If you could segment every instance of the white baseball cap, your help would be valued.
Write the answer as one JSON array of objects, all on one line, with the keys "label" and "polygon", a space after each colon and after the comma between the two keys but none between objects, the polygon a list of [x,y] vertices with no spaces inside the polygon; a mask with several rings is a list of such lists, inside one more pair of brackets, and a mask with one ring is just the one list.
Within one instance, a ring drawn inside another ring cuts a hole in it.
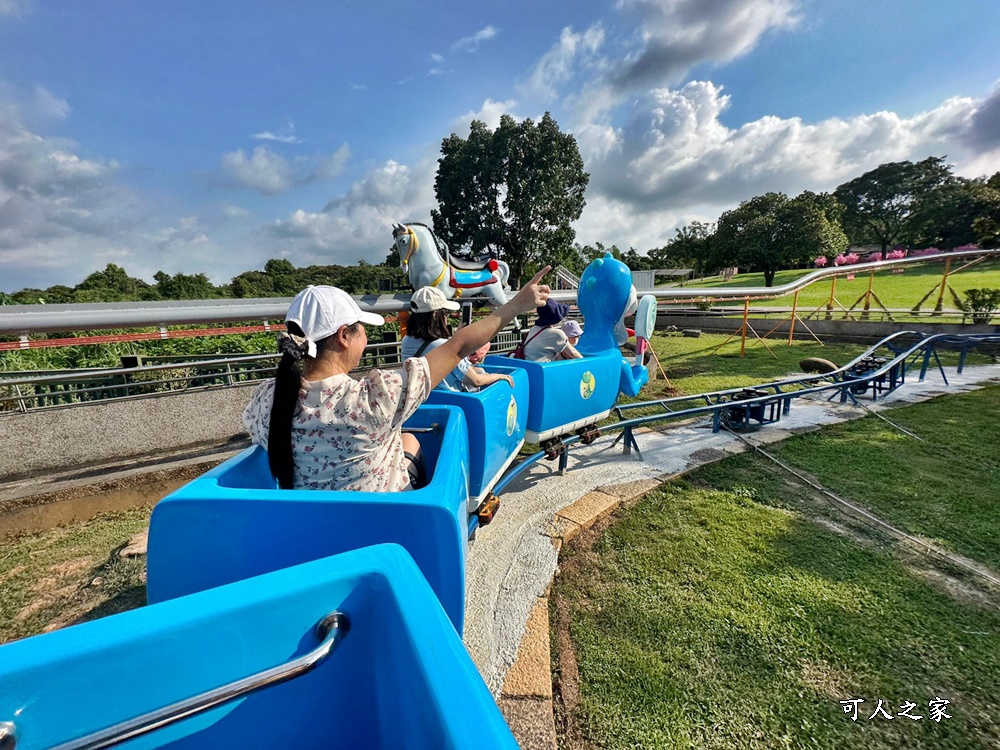
[{"label": "white baseball cap", "polygon": [[456,311],[460,309],[460,304],[447,299],[442,291],[436,287],[426,286],[417,290],[412,296],[410,302],[410,307],[413,312],[423,313],[430,312],[441,309]]},{"label": "white baseball cap", "polygon": [[305,337],[311,342],[316,343],[334,334],[345,325],[352,325],[358,322],[379,327],[385,323],[383,316],[362,311],[356,301],[346,292],[336,287],[325,285],[316,286],[310,285],[294,298],[288,310],[285,320],[298,325],[302,330]]}]

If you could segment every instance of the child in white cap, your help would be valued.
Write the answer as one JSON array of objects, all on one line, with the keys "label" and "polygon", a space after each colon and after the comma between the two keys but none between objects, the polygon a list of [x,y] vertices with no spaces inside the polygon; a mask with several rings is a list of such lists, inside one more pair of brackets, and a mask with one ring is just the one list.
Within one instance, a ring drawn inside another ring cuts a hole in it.
[{"label": "child in white cap", "polygon": [[[416,291],[411,298],[410,305],[411,312],[407,321],[407,334],[401,342],[401,353],[403,358],[418,357],[440,346],[453,336],[448,320],[449,312],[460,310],[460,304],[447,299],[438,288],[427,286]],[[459,361],[458,366],[435,387],[439,389],[455,391],[474,391],[499,381],[504,381],[513,386],[511,375],[492,374],[471,365],[470,359],[466,357]]]},{"label": "child in white cap", "polygon": [[332,286],[309,286],[293,299],[286,316],[286,332],[278,339],[282,356],[275,378],[259,385],[242,417],[254,443],[267,448],[270,468],[280,488],[389,492],[414,488],[421,481],[420,445],[414,435],[401,433],[401,427],[439,382],[455,369],[460,360],[484,345],[517,316],[538,307],[548,298],[549,287],[538,282],[551,268],[545,267],[514,298],[488,316],[459,330],[452,338],[420,357],[407,359],[400,370],[370,370],[356,380],[348,374],[357,367],[368,341],[364,325],[382,325],[385,321],[378,315],[362,311],[352,296]]}]

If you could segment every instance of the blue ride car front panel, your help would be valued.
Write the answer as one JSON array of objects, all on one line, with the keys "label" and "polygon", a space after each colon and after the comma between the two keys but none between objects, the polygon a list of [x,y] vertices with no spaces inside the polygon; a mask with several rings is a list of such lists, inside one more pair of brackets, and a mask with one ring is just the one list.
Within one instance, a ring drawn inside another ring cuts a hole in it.
[{"label": "blue ride car front panel", "polygon": [[508,366],[489,365],[483,368],[486,372],[510,375],[514,380],[513,389],[505,382],[497,382],[473,394],[435,388],[427,399],[426,404],[452,405],[461,408],[466,418],[469,434],[470,469],[469,474],[469,511],[475,511],[484,494],[488,491],[515,457],[523,444],[526,427],[529,389],[527,372]]},{"label": "blue ride car front panel", "polygon": [[429,472],[429,485],[419,490],[394,493],[343,492],[277,489],[263,448],[252,447],[165,497],[154,509],[149,532],[147,570],[147,598],[152,604],[349,550],[387,542],[398,543],[409,552],[439,598],[460,634],[464,623],[465,567],[468,542],[468,441],[465,417],[456,406],[424,406],[420,407],[405,426],[419,428],[439,425],[434,432],[419,434]]},{"label": "blue ride car front panel", "polygon": [[578,359],[542,363],[497,356],[488,356],[485,361],[488,365],[504,365],[524,370],[528,375],[530,393],[528,411],[526,441],[536,442],[572,432],[579,427],[596,422],[608,415],[618,397],[622,358],[619,350],[615,349]]},{"label": "blue ride car front panel", "polygon": [[129,742],[126,747],[182,750],[230,748],[460,748],[464,750],[518,747],[496,705],[446,615],[409,555],[397,545],[380,545],[319,560],[221,587],[0,646],[0,720],[15,723],[19,750],[48,749],[300,657],[318,646],[314,625],[332,611],[339,610],[349,617],[349,631],[331,656],[311,672]]}]

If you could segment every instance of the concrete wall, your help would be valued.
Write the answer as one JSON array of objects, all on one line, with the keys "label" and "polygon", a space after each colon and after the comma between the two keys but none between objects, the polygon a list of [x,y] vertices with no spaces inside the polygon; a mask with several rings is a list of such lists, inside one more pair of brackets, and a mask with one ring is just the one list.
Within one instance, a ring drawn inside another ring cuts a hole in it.
[{"label": "concrete wall", "polygon": [[[929,333],[969,334],[974,333],[1000,333],[1000,325],[947,324],[931,323],[926,324],[865,321],[818,320],[812,319],[804,322],[796,321],[794,339],[799,340],[811,339],[809,329],[822,339],[826,339],[873,344],[897,331],[918,331]],[[698,329],[703,331],[729,334],[740,329],[742,325],[742,316],[667,314],[661,312],[657,317],[656,328],[663,329],[672,325],[680,329]],[[790,324],[790,316],[786,314],[783,318],[779,315],[763,318],[749,318],[750,325],[762,337],[774,329],[768,339],[787,340]],[[748,337],[753,339],[753,334],[748,332]]]},{"label": "concrete wall", "polygon": [[247,437],[240,418],[256,384],[162,395],[29,412],[0,412],[0,481],[49,472],[121,463],[147,456],[223,445]]}]

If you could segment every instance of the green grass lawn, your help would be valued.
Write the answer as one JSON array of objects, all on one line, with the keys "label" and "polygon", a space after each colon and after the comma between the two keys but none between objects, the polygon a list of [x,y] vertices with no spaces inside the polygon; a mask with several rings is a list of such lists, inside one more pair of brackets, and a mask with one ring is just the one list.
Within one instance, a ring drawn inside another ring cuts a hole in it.
[{"label": "green grass lawn", "polygon": [[0,643],[140,606],[145,603],[145,557],[122,559],[112,552],[127,543],[131,536],[147,528],[152,507],[146,506],[120,512],[100,515],[85,522],[73,523],[35,534],[23,534],[0,542]]},{"label": "green grass lawn", "polygon": [[[669,335],[659,332],[652,338],[652,346],[672,385],[672,391],[658,375],[643,390],[638,400],[646,400],[673,395],[689,395],[770,382],[792,374],[803,374],[799,364],[803,359],[817,357],[829,360],[838,365],[846,364],[868,349],[869,345],[829,343],[822,345],[812,340],[794,341],[790,347],[784,339],[767,339],[767,344],[774,356],[758,341],[748,338],[745,357],[740,357],[740,338],[721,334],[703,334],[698,338],[690,338],[677,334]],[[986,352],[972,351],[967,359],[969,365],[993,362]],[[947,366],[957,365],[957,355],[941,351],[942,362]]]},{"label": "green grass lawn", "polygon": [[[900,274],[888,269],[875,274],[873,289],[886,307],[908,309],[914,306],[940,282],[944,268],[943,263],[929,263],[908,267]],[[949,277],[949,283],[960,295],[971,288],[1000,288],[1000,260],[987,260]],[[844,276],[836,279],[836,298],[845,307],[850,307],[867,290],[869,274],[860,272],[850,282]],[[813,284],[800,291],[798,304],[803,315],[825,304],[830,295],[831,281],[825,280]],[[727,283],[718,277],[686,283],[684,288],[715,287],[764,287],[763,273],[739,274]],[[779,286],[789,283],[817,269],[808,269],[781,271],[776,274],[774,285]],[[752,302],[750,306],[792,306],[793,294],[771,300]],[[935,292],[922,306],[923,311],[933,310],[937,297]],[[954,300],[947,293],[943,303],[945,308],[955,308]],[[953,263],[953,271],[961,265]],[[877,309],[873,301],[873,309]]]},{"label": "green grass lawn", "polygon": [[[619,511],[592,543],[564,548],[552,603],[557,673],[572,675],[571,655],[578,670],[579,700],[565,711],[564,747],[647,748],[842,748],[978,748],[1000,746],[1000,718],[995,714],[1000,688],[1000,597],[846,520],[800,483],[757,455],[745,454],[702,469],[651,494],[630,509]],[[1000,565],[997,513],[1000,497],[989,435],[1000,409],[1000,387],[896,409],[889,416],[928,438],[928,444],[899,436],[873,417],[793,438],[772,448],[783,459],[806,469],[839,494],[875,510],[897,525],[994,566]],[[928,720],[928,701],[947,698],[952,719]],[[856,723],[843,710],[841,701],[864,698]],[[896,716],[905,701],[915,702],[920,721]],[[871,718],[881,698],[895,719]],[[559,633],[568,631],[573,651],[559,648]]]},{"label": "green grass lawn", "polygon": [[[830,343],[824,346],[814,341],[796,341],[790,346],[783,339],[767,339],[767,345],[773,353],[773,357],[760,342],[748,340],[745,357],[740,357],[740,340],[738,336],[730,339],[729,343],[719,349],[730,336],[719,334],[703,334],[698,338],[658,333],[652,338],[652,346],[667,376],[678,394],[688,395],[769,382],[793,373],[802,374],[799,364],[805,358],[822,357],[840,365],[846,364],[868,348],[863,345]],[[655,379],[644,389],[640,401],[666,393],[666,385],[662,379]]]}]

